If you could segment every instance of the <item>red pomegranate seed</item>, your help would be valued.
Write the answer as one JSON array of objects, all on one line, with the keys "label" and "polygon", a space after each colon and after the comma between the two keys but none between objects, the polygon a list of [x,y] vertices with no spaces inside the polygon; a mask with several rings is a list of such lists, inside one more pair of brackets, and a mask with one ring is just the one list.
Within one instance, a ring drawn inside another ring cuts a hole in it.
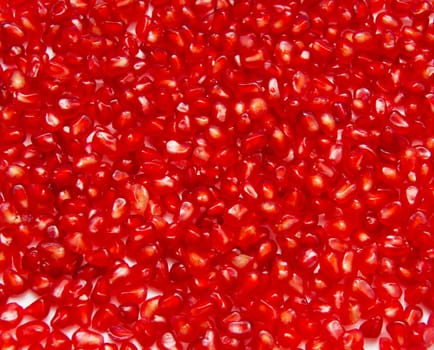
[{"label": "red pomegranate seed", "polygon": [[68,326],[72,323],[73,311],[71,307],[65,306],[62,306],[58,307],[50,322],[51,327],[55,329],[62,328],[64,328]]},{"label": "red pomegranate seed", "polygon": [[49,298],[45,297],[42,297],[36,300],[25,308],[25,314],[33,317],[37,319],[44,319],[48,314],[49,313],[51,304]]},{"label": "red pomegranate seed", "polygon": [[134,335],[133,331],[129,328],[125,326],[121,325],[114,325],[108,329],[108,333],[111,339],[115,341],[125,341],[131,339]]},{"label": "red pomegranate seed", "polygon": [[118,348],[119,347],[115,344],[109,343],[104,343],[102,349],[107,350],[117,350]]},{"label": "red pomegranate seed", "polygon": [[47,339],[46,344],[46,349],[55,350],[67,350],[71,349],[71,342],[69,338],[63,333],[59,331],[55,331],[51,332]]},{"label": "red pomegranate seed", "polygon": [[370,338],[376,338],[380,335],[383,323],[383,320],[381,316],[373,316],[361,324],[360,329],[365,337]]},{"label": "red pomegranate seed", "polygon": [[0,343],[2,346],[3,347],[8,349],[17,350],[19,349],[19,344],[15,338],[8,332],[2,332],[2,333],[0,336]]},{"label": "red pomegranate seed", "polygon": [[31,321],[21,325],[16,329],[16,334],[18,342],[24,345],[28,345],[35,342],[39,342],[46,338],[49,334],[49,328],[43,321]]},{"label": "red pomegranate seed", "polygon": [[72,345],[77,348],[90,349],[100,348],[103,344],[103,337],[97,333],[87,330],[83,329],[79,329],[73,334],[72,339]]},{"label": "red pomegranate seed", "polygon": [[9,329],[15,327],[19,324],[21,320],[24,315],[24,311],[22,307],[16,303],[9,303],[3,305],[0,310],[0,325],[2,329]]},{"label": "red pomegranate seed", "polygon": [[111,326],[117,324],[119,321],[119,311],[117,307],[113,304],[105,304],[98,308],[93,316],[92,321],[92,327],[99,331],[103,331],[107,330]]},{"label": "red pomegranate seed", "polygon": [[122,321],[126,323],[131,323],[137,320],[139,312],[139,308],[137,304],[133,303],[126,303],[128,304],[123,304],[119,305],[119,314]]}]

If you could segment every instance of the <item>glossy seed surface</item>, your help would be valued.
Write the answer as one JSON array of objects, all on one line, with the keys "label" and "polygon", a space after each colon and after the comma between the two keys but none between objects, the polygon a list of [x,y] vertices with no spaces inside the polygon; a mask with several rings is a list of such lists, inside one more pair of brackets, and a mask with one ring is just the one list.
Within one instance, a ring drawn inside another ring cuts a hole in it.
[{"label": "glossy seed surface", "polygon": [[434,4],[426,0],[27,0],[3,0],[0,9],[0,349],[66,350],[135,349],[199,350],[362,349],[374,341],[379,349],[431,349],[434,345]]}]

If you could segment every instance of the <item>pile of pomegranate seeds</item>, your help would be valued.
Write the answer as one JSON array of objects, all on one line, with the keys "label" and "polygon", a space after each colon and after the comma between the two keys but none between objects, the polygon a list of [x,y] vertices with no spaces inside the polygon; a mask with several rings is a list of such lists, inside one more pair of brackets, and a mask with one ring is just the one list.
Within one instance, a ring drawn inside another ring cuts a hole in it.
[{"label": "pile of pomegranate seeds", "polygon": [[371,341],[381,350],[430,348],[434,343],[434,65],[434,10],[431,0],[260,0],[19,0],[3,0],[0,9],[0,175],[0,349],[59,350],[160,349],[173,350],[362,349]]}]

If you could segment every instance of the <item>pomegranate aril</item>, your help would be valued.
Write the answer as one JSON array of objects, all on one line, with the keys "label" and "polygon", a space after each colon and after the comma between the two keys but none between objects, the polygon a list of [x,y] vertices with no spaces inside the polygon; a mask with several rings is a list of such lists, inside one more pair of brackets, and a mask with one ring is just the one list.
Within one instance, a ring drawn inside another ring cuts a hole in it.
[{"label": "pomegranate aril", "polygon": [[383,323],[383,320],[381,316],[373,316],[361,324],[360,329],[365,337],[370,338],[376,338],[380,335]]},{"label": "pomegranate aril", "polygon": [[4,348],[8,349],[17,350],[19,349],[19,344],[15,338],[13,337],[11,333],[7,332],[2,332],[2,334],[0,334],[0,345]]},{"label": "pomegranate aril", "polygon": [[40,295],[46,294],[49,291],[53,284],[53,279],[49,276],[45,274],[34,272],[29,276],[29,281],[30,287],[34,292]]},{"label": "pomegranate aril", "polygon": [[132,330],[133,328],[134,335],[140,345],[144,346],[142,347],[147,347],[153,344],[156,338],[156,329],[154,328],[154,324],[151,323],[142,319],[141,319],[134,323]]},{"label": "pomegranate aril", "polygon": [[93,316],[92,321],[92,327],[97,330],[101,331],[105,331],[111,326],[117,324],[119,321],[119,311],[117,307],[113,304],[104,304],[98,308]]},{"label": "pomegranate aril", "polygon": [[121,341],[125,341],[131,339],[134,335],[133,331],[129,328],[125,326],[121,325],[113,325],[115,326],[111,326],[108,330],[108,334],[112,340],[120,342]]},{"label": "pomegranate aril", "polygon": [[168,332],[167,332],[163,334],[157,340],[157,346],[164,350],[174,349],[175,350],[181,350],[182,348],[181,344],[177,341],[172,333]]},{"label": "pomegranate aril", "polygon": [[25,291],[26,287],[26,281],[23,276],[20,275],[16,270],[10,269],[6,269],[3,273],[3,282],[6,289],[11,295],[18,294],[19,294]]},{"label": "pomegranate aril", "polygon": [[386,328],[391,337],[393,341],[401,347],[405,347],[408,342],[408,338],[409,334],[408,326],[405,322],[399,321],[394,321],[390,323],[389,323]]},{"label": "pomegranate aril", "polygon": [[128,304],[123,304],[119,305],[119,315],[122,321],[126,323],[131,323],[137,320],[139,312],[139,308],[137,304],[130,303]]},{"label": "pomegranate aril", "polygon": [[17,326],[20,322],[24,315],[24,311],[22,307],[16,303],[3,304],[0,310],[0,324],[1,328],[6,329],[10,329]]},{"label": "pomegranate aril", "polygon": [[74,306],[72,310],[72,316],[71,316],[75,322],[79,325],[84,328],[90,326],[91,322],[91,318],[93,311],[93,304],[90,300],[86,302],[81,303],[74,305]]},{"label": "pomegranate aril", "polygon": [[73,334],[72,339],[72,345],[77,348],[89,349],[95,349],[100,348],[103,344],[103,337],[97,333],[84,329],[79,329]]},{"label": "pomegranate aril", "polygon": [[111,298],[111,294],[110,285],[107,279],[105,278],[101,278],[96,281],[94,288],[91,295],[92,300],[98,304],[103,304],[109,302]]},{"label": "pomegranate aril", "polygon": [[42,345],[38,344],[34,344],[30,345],[28,349],[33,350],[42,350],[45,348]]},{"label": "pomegranate aril", "polygon": [[16,334],[18,342],[23,345],[29,345],[35,342],[40,342],[44,339],[49,335],[49,328],[43,321],[30,321],[26,323],[19,326],[16,330]]},{"label": "pomegranate aril", "polygon": [[33,317],[37,319],[44,319],[48,314],[49,313],[51,304],[49,298],[45,297],[42,297],[36,300],[25,308],[25,314]]},{"label": "pomegranate aril", "polygon": [[59,306],[61,307],[58,307],[50,322],[51,327],[55,329],[62,328],[64,328],[71,325],[73,315],[73,311],[71,307],[65,306],[66,307]]},{"label": "pomegranate aril", "polygon": [[119,347],[115,344],[109,343],[104,343],[102,349],[105,350],[117,350],[118,348]]}]

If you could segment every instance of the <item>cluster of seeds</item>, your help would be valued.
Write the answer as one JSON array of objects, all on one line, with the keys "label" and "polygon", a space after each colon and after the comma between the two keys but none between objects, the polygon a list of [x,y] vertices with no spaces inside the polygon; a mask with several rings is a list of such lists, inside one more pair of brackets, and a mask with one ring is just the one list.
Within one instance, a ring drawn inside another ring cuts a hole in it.
[{"label": "cluster of seeds", "polygon": [[[434,9],[429,0],[5,0],[0,5],[0,326],[0,349],[42,350],[177,349],[201,350],[363,349],[366,339],[379,338],[379,350],[427,349],[434,344],[434,90]],[[28,306],[19,301],[23,294],[32,299]]]}]

